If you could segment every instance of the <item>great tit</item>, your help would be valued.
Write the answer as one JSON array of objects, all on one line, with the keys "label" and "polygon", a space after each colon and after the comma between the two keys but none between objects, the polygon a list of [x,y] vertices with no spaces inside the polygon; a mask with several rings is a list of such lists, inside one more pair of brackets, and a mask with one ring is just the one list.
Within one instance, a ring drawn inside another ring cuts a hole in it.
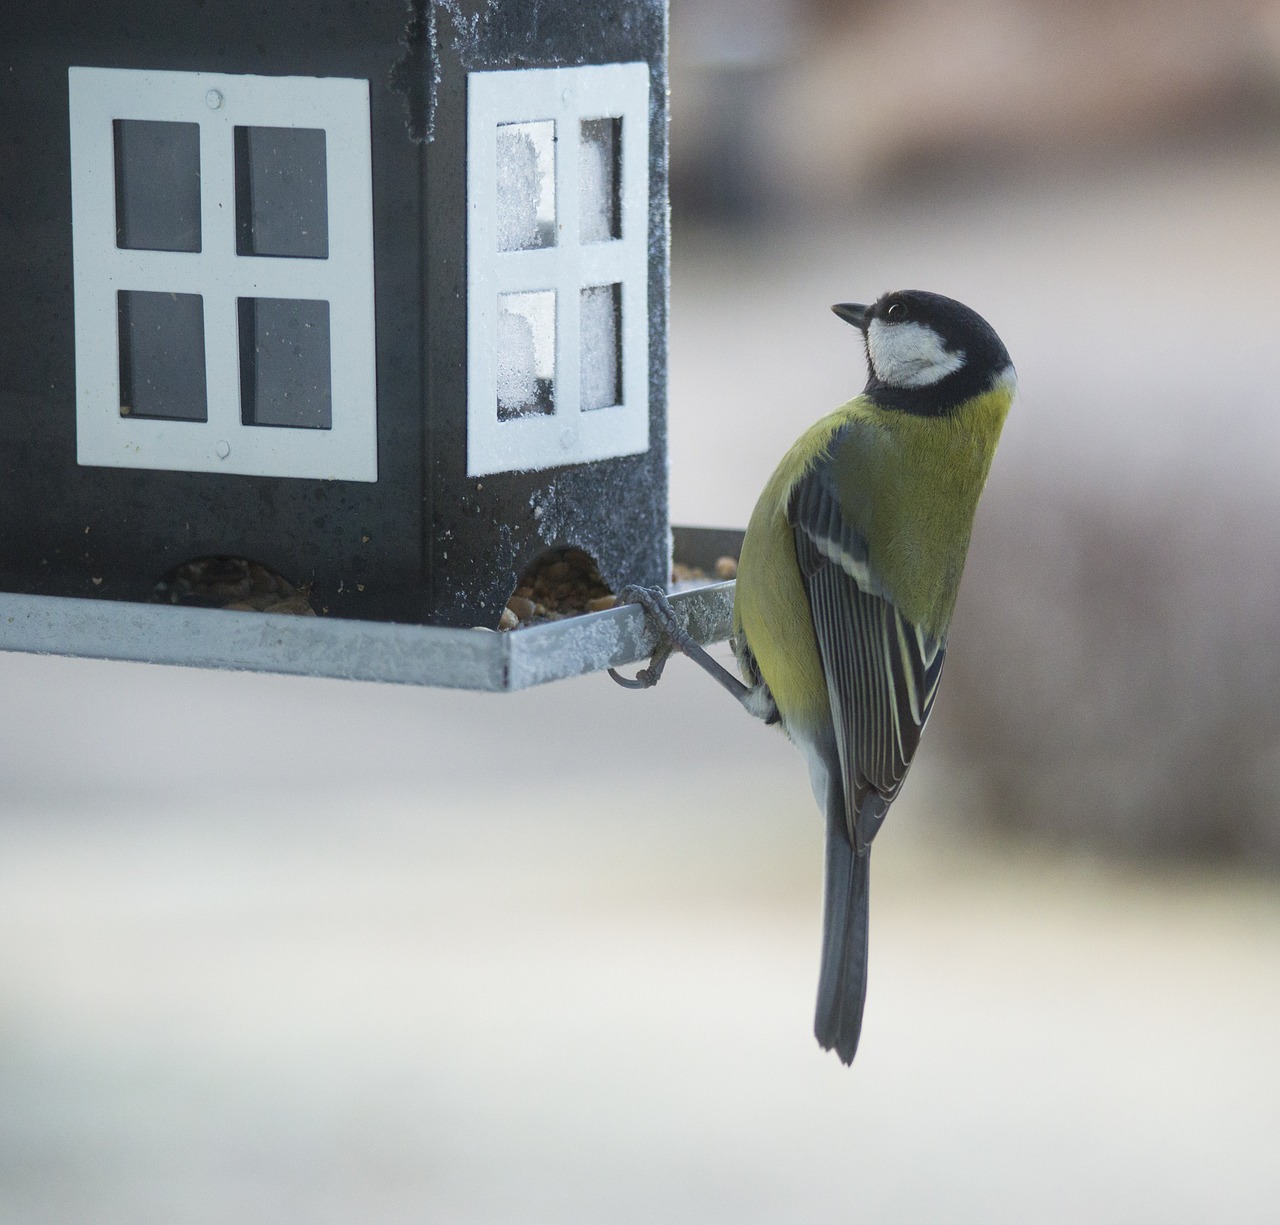
[{"label": "great tit", "polygon": [[807,757],[814,793],[827,818],[824,930],[815,1030],[820,1045],[850,1064],[858,1047],[866,990],[869,848],[900,788],[933,705],[945,657],[947,637],[977,505],[1017,383],[1007,350],[987,321],[956,300],[923,290],[886,294],[870,306],[842,302],[831,309],[862,332],[870,375],[862,394],[813,425],[789,450],[762,492],[748,525],[738,565],[731,642],[745,685],[725,671],[683,631],[660,592],[628,588],[622,598],[642,603],[663,627],[664,639],[650,667],[632,685],[655,683],[667,654],[677,647],[715,675],[753,715],[780,726]]}]

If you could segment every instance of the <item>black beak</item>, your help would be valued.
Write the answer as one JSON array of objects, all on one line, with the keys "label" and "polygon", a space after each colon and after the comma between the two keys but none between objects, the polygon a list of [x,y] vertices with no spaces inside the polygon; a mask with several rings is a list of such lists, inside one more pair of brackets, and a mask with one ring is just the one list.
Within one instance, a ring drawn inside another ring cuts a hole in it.
[{"label": "black beak", "polygon": [[841,319],[865,332],[871,320],[871,307],[862,304],[846,303],[832,305],[831,310]]}]

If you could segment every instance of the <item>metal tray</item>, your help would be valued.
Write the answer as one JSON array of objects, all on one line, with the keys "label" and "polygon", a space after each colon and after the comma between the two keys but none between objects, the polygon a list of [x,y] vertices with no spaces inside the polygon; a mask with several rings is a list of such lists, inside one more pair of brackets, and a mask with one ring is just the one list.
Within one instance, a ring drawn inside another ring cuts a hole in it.
[{"label": "metal tray", "polygon": [[[0,594],[0,649],[32,653],[496,691],[510,691],[647,659],[657,642],[639,607],[628,606],[506,632],[319,617],[303,617],[103,600]],[[704,645],[724,640],[730,634],[734,581],[681,586],[670,600],[692,635]],[[738,555],[743,533],[719,529],[674,528],[675,558],[686,564],[712,571],[716,557]]]}]

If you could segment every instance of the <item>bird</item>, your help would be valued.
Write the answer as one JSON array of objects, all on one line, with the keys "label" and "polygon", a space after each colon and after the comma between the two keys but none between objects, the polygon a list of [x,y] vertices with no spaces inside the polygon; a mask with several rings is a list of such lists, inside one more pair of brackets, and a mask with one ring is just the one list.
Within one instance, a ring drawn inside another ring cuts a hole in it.
[{"label": "bird", "polygon": [[643,689],[655,684],[669,655],[678,649],[713,675],[753,716],[779,726],[806,757],[815,798],[826,819],[823,937],[814,1033],[820,1045],[851,1065],[861,1036],[867,981],[870,850],[915,754],[938,692],[950,627],[977,507],[1018,383],[1006,346],[982,316],[957,300],[926,290],[887,292],[871,304],[837,303],[833,313],[860,331],[869,374],[863,392],[807,429],[784,456],[763,490],[748,523],[738,563],[730,641],[742,679],[733,676],[688,636],[660,589],[629,587],[619,593],[619,602],[641,604],[660,626],[659,644],[648,669],[619,683]]}]

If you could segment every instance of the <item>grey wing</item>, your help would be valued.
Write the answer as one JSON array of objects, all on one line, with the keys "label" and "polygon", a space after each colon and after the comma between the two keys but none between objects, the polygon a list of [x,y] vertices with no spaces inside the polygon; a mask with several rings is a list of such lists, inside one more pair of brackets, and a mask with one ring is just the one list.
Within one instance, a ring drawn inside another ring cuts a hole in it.
[{"label": "grey wing", "polygon": [[843,515],[829,478],[829,461],[821,461],[797,485],[788,510],[827,684],[845,794],[846,818],[851,839],[857,847],[869,844],[897,793],[916,750],[935,697],[945,657],[945,643],[930,637],[900,613],[872,570],[866,540]]}]

